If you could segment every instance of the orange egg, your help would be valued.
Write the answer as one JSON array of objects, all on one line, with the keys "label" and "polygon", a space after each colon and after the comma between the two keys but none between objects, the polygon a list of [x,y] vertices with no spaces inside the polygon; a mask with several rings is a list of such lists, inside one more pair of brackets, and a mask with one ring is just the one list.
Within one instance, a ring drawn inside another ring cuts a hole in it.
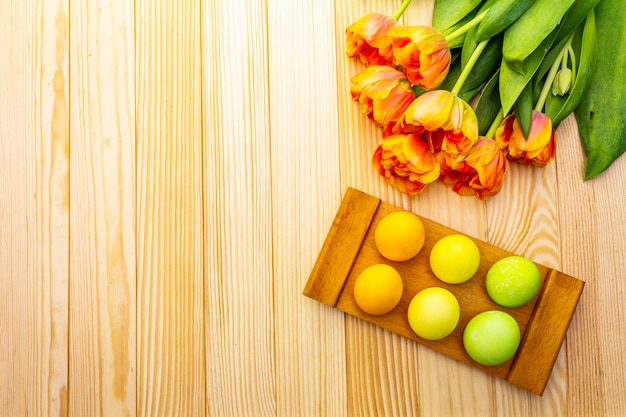
[{"label": "orange egg", "polygon": [[399,211],[388,214],[380,221],[375,232],[375,244],[381,255],[390,260],[398,262],[406,261],[417,255],[424,245],[425,237],[425,232],[423,223],[419,217],[411,212],[403,211]]},{"label": "orange egg", "polygon": [[394,309],[401,299],[403,291],[403,283],[400,274],[393,267],[383,264],[375,264],[365,269],[357,278],[354,285],[354,297],[357,304],[364,312],[373,315],[380,315],[385,314]]}]

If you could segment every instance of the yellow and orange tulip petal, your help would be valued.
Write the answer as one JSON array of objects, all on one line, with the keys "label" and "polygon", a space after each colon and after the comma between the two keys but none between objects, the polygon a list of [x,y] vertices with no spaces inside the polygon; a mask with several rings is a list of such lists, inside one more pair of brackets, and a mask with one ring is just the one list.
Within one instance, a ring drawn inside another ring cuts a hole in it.
[{"label": "yellow and orange tulip petal", "polygon": [[507,153],[509,159],[517,162],[521,162],[541,167],[545,166],[555,158],[556,147],[555,134],[550,117],[545,114],[538,111],[533,111],[531,125],[528,138],[525,137],[521,128],[514,114],[507,116],[503,121],[497,130],[494,137],[501,149]]},{"label": "yellow and orange tulip petal", "polygon": [[501,190],[508,167],[508,163],[506,157],[493,138],[480,137],[476,143],[469,152],[454,157],[442,151],[437,155],[437,159],[440,163],[442,171],[441,176],[442,182],[460,195],[476,195],[481,201],[496,194]]},{"label": "yellow and orange tulip petal", "polygon": [[387,34],[388,30],[397,25],[397,21],[390,16],[380,13],[371,13],[363,16],[346,29],[346,52],[349,58],[359,57],[361,61],[367,65],[388,65],[392,64],[393,60],[391,41]]},{"label": "yellow and orange tulip petal", "polygon": [[451,54],[445,36],[435,28],[428,26],[396,26],[389,29],[388,35],[391,39],[395,64],[401,66],[410,82],[427,90],[433,89],[443,82],[449,71],[451,60]]},{"label": "yellow and orange tulip petal", "polygon": [[381,176],[393,186],[402,192],[411,195],[421,192],[428,184],[437,180],[440,174],[440,167],[438,161],[425,142],[415,135],[411,134],[394,134],[383,139],[374,152],[373,164]]},{"label": "yellow and orange tulip petal", "polygon": [[483,200],[488,197],[496,194],[501,190],[508,167],[508,163],[505,155],[499,148],[494,139],[484,137],[480,137],[472,150],[470,150],[465,158],[466,163],[476,171],[476,174],[469,184],[476,194],[479,199]]},{"label": "yellow and orange tulip petal", "polygon": [[350,90],[352,98],[361,104],[363,113],[380,125],[384,127],[390,123],[398,120],[414,99],[414,94],[410,84],[403,73],[389,66],[371,65],[364,71],[352,77],[352,81],[353,85]]},{"label": "yellow and orange tulip petal", "polygon": [[450,92],[443,90],[433,90],[425,93],[416,98],[410,105],[394,126],[394,133],[415,133],[428,144],[433,152],[444,151],[451,155],[456,155],[469,151],[476,142],[478,137],[478,124],[476,114],[469,104]]}]

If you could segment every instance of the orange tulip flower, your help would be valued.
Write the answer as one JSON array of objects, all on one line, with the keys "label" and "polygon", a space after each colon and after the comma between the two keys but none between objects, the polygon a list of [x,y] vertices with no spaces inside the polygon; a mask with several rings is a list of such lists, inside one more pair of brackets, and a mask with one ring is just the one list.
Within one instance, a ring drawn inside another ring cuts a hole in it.
[{"label": "orange tulip flower", "polygon": [[454,157],[444,152],[440,152],[437,157],[442,169],[440,178],[444,184],[460,195],[476,195],[481,201],[496,194],[501,190],[508,167],[507,159],[494,139],[480,136],[475,145],[466,153]]},{"label": "orange tulip flower", "polygon": [[521,128],[514,114],[507,116],[495,132],[495,139],[500,147],[508,156],[508,158],[515,161],[542,167],[552,161],[555,157],[556,147],[555,134],[550,117],[545,114],[538,111],[533,111],[531,125],[528,138],[525,137]]},{"label": "orange tulip flower", "polygon": [[405,111],[393,128],[393,133],[415,133],[430,146],[431,151],[436,152],[442,150],[453,156],[469,151],[478,139],[478,124],[476,114],[469,104],[450,92],[443,90],[433,90],[425,93],[416,98]]},{"label": "orange tulip flower", "polygon": [[393,60],[391,45],[391,41],[387,34],[389,29],[397,25],[397,21],[390,16],[379,13],[371,13],[363,16],[346,29],[346,52],[349,58],[359,57],[361,61],[367,65],[391,65]]},{"label": "orange tulip flower", "polygon": [[388,34],[392,42],[394,62],[403,68],[410,82],[419,86],[426,90],[430,90],[438,86],[446,77],[449,71],[451,60],[451,54],[445,36],[435,28],[428,26],[396,26],[389,29]]},{"label": "orange tulip flower", "polygon": [[352,77],[352,81],[353,85],[350,90],[353,100],[357,101],[361,104],[363,113],[380,125],[384,127],[391,122],[397,121],[414,99],[414,93],[410,84],[403,73],[389,66],[371,65],[365,71]]},{"label": "orange tulip flower", "polygon": [[429,183],[436,181],[440,174],[440,166],[427,144],[416,135],[412,134],[394,134],[383,139],[375,151],[373,158],[373,164],[383,178],[400,191],[409,195],[420,193]]}]

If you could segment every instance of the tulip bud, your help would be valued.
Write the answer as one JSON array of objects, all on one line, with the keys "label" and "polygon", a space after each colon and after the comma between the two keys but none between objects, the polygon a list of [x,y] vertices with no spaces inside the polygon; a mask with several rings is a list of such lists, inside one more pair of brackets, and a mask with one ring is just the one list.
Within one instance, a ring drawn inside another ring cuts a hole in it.
[{"label": "tulip bud", "polygon": [[563,96],[569,92],[573,83],[573,73],[571,69],[567,68],[562,68],[564,69],[559,70],[556,75],[552,85],[552,94],[555,95]]},{"label": "tulip bud", "polygon": [[410,84],[403,73],[389,66],[371,65],[364,71],[352,77],[352,85],[350,92],[353,99],[361,104],[363,113],[380,125],[384,127],[393,122],[397,121],[414,99],[414,94]]},{"label": "tulip bud", "polygon": [[413,195],[423,191],[426,185],[437,180],[440,174],[440,166],[435,156],[430,150],[428,144],[414,134],[393,134],[383,139],[375,150],[372,162],[375,168],[384,179],[397,189],[406,194]]},{"label": "tulip bud", "polygon": [[525,137],[514,113],[506,117],[496,131],[494,138],[501,150],[507,154],[509,159],[521,163],[532,164],[536,166],[542,167],[554,160],[556,148],[555,139],[556,135],[549,116],[538,111],[533,111],[531,125],[528,137]]},{"label": "tulip bud", "polygon": [[388,35],[392,42],[394,62],[403,68],[410,82],[426,90],[433,89],[443,82],[449,71],[451,60],[451,54],[447,40],[441,32],[431,26],[396,26],[388,30]]},{"label": "tulip bud", "polygon": [[443,151],[437,154],[437,159],[441,166],[440,180],[459,195],[474,195],[482,200],[495,195],[501,190],[508,165],[506,156],[500,149],[498,143],[493,139],[480,136],[474,146],[466,153],[456,156],[452,156]]},{"label": "tulip bud", "polygon": [[452,155],[467,152],[478,139],[478,124],[476,114],[469,104],[447,90],[431,90],[419,96],[410,104],[393,129],[394,133],[415,133],[428,144],[431,150],[436,152],[443,150]]},{"label": "tulip bud", "polygon": [[391,45],[391,40],[387,35],[387,31],[391,28],[397,25],[397,21],[390,16],[380,13],[371,13],[363,16],[347,28],[346,33],[346,53],[349,58],[359,57],[362,62],[368,65],[390,65],[393,61]]}]

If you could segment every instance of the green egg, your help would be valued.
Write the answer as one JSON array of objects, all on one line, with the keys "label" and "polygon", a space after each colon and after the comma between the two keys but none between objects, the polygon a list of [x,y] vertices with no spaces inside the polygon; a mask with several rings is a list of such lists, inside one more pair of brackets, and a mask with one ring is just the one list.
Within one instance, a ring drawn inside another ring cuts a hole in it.
[{"label": "green egg", "polygon": [[529,302],[536,294],[540,286],[540,273],[535,263],[528,259],[520,256],[509,256],[494,263],[487,272],[485,285],[488,294],[493,301],[502,306],[507,307],[519,307]]}]

